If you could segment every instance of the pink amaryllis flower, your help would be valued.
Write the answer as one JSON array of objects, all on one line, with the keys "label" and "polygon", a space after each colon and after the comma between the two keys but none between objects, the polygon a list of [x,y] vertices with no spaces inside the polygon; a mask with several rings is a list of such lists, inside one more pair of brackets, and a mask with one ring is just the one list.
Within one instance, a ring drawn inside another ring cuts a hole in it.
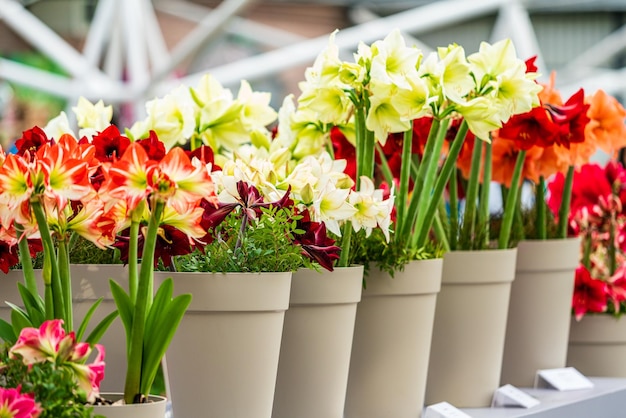
[{"label": "pink amaryllis flower", "polygon": [[36,403],[33,394],[21,393],[21,387],[16,388],[0,388],[0,417],[7,418],[37,418],[42,411],[38,404]]},{"label": "pink amaryllis flower", "polygon": [[85,364],[92,351],[92,347],[88,343],[76,342],[74,332],[66,333],[63,327],[63,320],[56,319],[46,321],[38,328],[27,327],[22,329],[16,343],[9,351],[9,355],[13,358],[21,358],[25,365],[50,361],[61,367],[69,368],[73,373],[80,390],[84,392],[88,401],[93,401],[98,396],[100,383],[104,377],[104,349],[100,344],[93,345],[99,353],[93,363]]}]

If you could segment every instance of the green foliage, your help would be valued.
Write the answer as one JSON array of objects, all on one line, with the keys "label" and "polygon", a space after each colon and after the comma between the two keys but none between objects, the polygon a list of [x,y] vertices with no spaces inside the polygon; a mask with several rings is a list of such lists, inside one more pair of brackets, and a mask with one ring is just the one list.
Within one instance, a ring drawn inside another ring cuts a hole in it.
[{"label": "green foliage", "polygon": [[380,270],[388,272],[393,277],[394,273],[403,270],[405,265],[414,260],[422,260],[443,257],[443,249],[432,240],[428,241],[425,247],[417,249],[395,240],[386,243],[384,235],[380,229],[376,228],[372,232],[370,236],[366,238],[364,231],[359,231],[353,241],[355,243],[354,250],[354,257],[351,263],[364,265],[367,273],[370,267],[369,263],[375,263]]},{"label": "green foliage", "polygon": [[93,407],[86,403],[85,397],[79,389],[72,372],[68,367],[58,365],[49,361],[34,364],[30,366],[25,365],[21,359],[9,357],[8,352],[9,346],[5,345],[0,354],[0,361],[3,366],[0,370],[0,387],[15,388],[21,385],[21,393],[34,393],[35,400],[40,404],[42,411],[40,418],[87,418],[93,416]]},{"label": "green foliage", "polygon": [[74,233],[70,242],[70,262],[74,264],[121,264],[118,250],[113,248],[102,249],[97,247],[94,243]]},{"label": "green foliage", "polygon": [[215,229],[215,239],[205,247],[205,252],[196,251],[188,255],[177,257],[175,262],[177,271],[194,272],[279,272],[294,271],[301,267],[312,267],[312,262],[301,254],[301,248],[293,243],[294,237],[305,232],[297,228],[297,220],[302,217],[293,214],[291,208],[282,208],[270,207],[261,209],[262,213],[256,220],[252,220],[242,228],[242,220],[238,211],[231,212],[221,224]]}]

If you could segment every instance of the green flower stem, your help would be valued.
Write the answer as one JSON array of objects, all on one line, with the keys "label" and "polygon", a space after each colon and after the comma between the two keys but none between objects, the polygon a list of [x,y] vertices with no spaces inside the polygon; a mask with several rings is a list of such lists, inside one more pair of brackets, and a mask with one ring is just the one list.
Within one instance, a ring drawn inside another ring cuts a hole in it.
[{"label": "green flower stem", "polygon": [[615,227],[617,222],[615,213],[613,212],[611,215],[611,220],[609,224],[609,244],[607,249],[608,255],[608,261],[609,273],[612,277],[617,269],[617,264],[616,255],[617,251],[615,243],[616,228]]},{"label": "green flower stem", "polygon": [[458,207],[458,194],[457,171],[456,165],[455,166],[449,180],[449,219],[449,240],[450,250],[454,251],[457,249],[459,216]]},{"label": "green flower stem", "polygon": [[412,146],[413,130],[411,125],[411,128],[404,132],[402,153],[401,160],[401,166],[399,190],[395,200],[396,212],[396,230],[401,231],[403,228],[403,224],[406,220],[405,215],[407,208],[409,186],[411,171],[411,162]]},{"label": "green flower stem", "polygon": [[435,217],[434,224],[434,229],[435,235],[442,247],[445,252],[450,251],[450,244],[449,244],[447,231],[449,231],[450,226],[448,220],[448,215],[446,210],[445,201],[442,196],[440,202],[439,207]]},{"label": "green flower stem", "polygon": [[142,256],[137,293],[137,297],[134,307],[131,332],[131,341],[129,347],[127,368],[128,368],[125,385],[124,394],[124,399],[127,404],[134,403],[136,396],[140,394],[142,372],[144,334],[148,308],[151,303],[152,295],[153,266],[154,260],[158,229],[162,216],[165,204],[163,202],[157,201],[152,209],[152,213],[145,238]]},{"label": "green flower stem", "polygon": [[574,166],[570,165],[567,172],[563,188],[561,205],[559,209],[559,218],[557,234],[557,238],[565,239],[567,236],[568,225],[570,208],[574,173]]},{"label": "green flower stem", "polygon": [[384,180],[391,186],[393,183],[393,174],[389,166],[388,161],[379,143],[376,143],[376,151],[378,156],[380,160],[380,167]]},{"label": "green flower stem", "polygon": [[449,179],[456,165],[456,161],[466,137],[468,129],[467,121],[463,120],[451,145],[446,159],[436,180],[433,192],[430,199],[421,199],[428,203],[426,214],[422,217],[423,222],[415,225],[414,248],[421,248],[425,245],[433,220],[438,205],[438,201],[442,196]]},{"label": "green flower stem", "polygon": [[468,187],[466,193],[465,205],[461,235],[461,244],[471,247],[463,249],[471,249],[475,240],[476,226],[477,204],[479,188],[480,165],[482,157],[482,147],[483,141],[476,138],[473,148],[470,173],[468,181]]},{"label": "green flower stem", "polygon": [[591,232],[586,232],[586,236],[583,238],[582,243],[583,243],[581,264],[583,264],[587,270],[591,270],[591,255],[593,243],[593,240],[591,236]]},{"label": "green flower stem", "polygon": [[483,167],[483,179],[480,193],[478,217],[478,225],[484,231],[483,244],[484,248],[488,248],[490,239],[489,224],[490,214],[489,210],[491,181],[492,177],[492,143],[486,141],[484,145],[485,149]]},{"label": "green flower stem", "polygon": [[521,194],[522,190],[521,191],[521,187],[518,193],[517,203],[514,216],[514,222],[512,228],[512,239],[514,239],[518,242],[521,240],[525,239],[526,235],[524,221],[524,216],[522,212],[521,198]]},{"label": "green flower stem", "polygon": [[545,180],[543,176],[540,176],[538,184],[536,185],[535,202],[536,213],[535,220],[535,227],[537,239],[544,240],[547,238],[546,221],[546,213],[545,190]]},{"label": "green flower stem", "polygon": [[348,267],[349,265],[350,259],[351,241],[353,229],[350,221],[347,221],[342,228],[342,241],[340,257],[337,263],[337,267]]},{"label": "green flower stem", "polygon": [[134,304],[137,298],[138,278],[138,239],[140,226],[140,222],[132,220],[130,225],[129,240],[128,268],[129,270],[129,295],[132,302]]},{"label": "green flower stem", "polygon": [[[45,296],[46,308],[46,315],[47,319],[63,319],[67,327],[67,323],[64,300],[63,302],[64,297],[60,280],[60,273],[53,241],[44,210],[40,202],[36,199],[31,201],[31,208],[35,216],[44,250],[44,282],[48,288]],[[48,317],[52,313],[52,318]],[[49,273],[49,281],[47,279]]]},{"label": "green flower stem", "polygon": [[[426,178],[426,170],[432,167],[432,162],[433,158],[437,160],[441,152],[440,148],[435,157],[435,150],[438,140],[438,135],[441,131],[441,120],[433,118],[425,146],[421,163],[417,167],[417,172],[413,173],[414,179],[414,187],[412,193],[415,197],[411,203],[415,200],[415,206],[413,210],[408,212],[415,216],[411,223],[414,223],[418,213],[414,213],[417,209],[417,205],[423,189],[423,184]],[[404,165],[405,161],[403,158],[402,165]],[[407,229],[406,233],[410,233]],[[445,124],[448,124],[447,119]]]},{"label": "green flower stem", "polygon": [[[425,221],[429,223],[429,228],[432,223],[435,210],[430,214],[431,218],[426,221],[426,209],[430,202],[438,206],[438,201],[442,194],[431,194],[437,175],[437,168],[448,128],[450,120],[447,118],[437,123],[433,122],[427,143],[424,157],[418,171],[418,176],[415,182],[417,188],[413,194],[409,208],[409,212],[413,217],[408,224],[404,226],[402,233],[408,243],[410,236],[423,225]],[[434,144],[430,150],[428,142],[433,142],[432,131],[436,129],[436,134],[434,137]]]},{"label": "green flower stem", "polygon": [[523,167],[526,155],[526,150],[521,150],[518,154],[512,178],[511,186],[506,198],[504,205],[504,212],[499,236],[498,245],[499,250],[508,248],[511,234],[511,229],[519,195],[521,173]]},{"label": "green flower stem", "polygon": [[63,302],[64,301],[66,316],[65,320],[66,322],[66,328],[69,330],[73,330],[73,318],[72,295],[71,281],[70,264],[68,246],[68,240],[64,240],[58,242],[58,265],[60,277],[61,289],[64,296]]},{"label": "green flower stem", "polygon": [[16,235],[18,240],[18,254],[22,269],[25,287],[28,289],[31,294],[35,295],[39,294],[36,278],[35,277],[33,264],[27,239],[24,235],[24,228],[18,223],[14,221],[14,226],[16,231]]}]

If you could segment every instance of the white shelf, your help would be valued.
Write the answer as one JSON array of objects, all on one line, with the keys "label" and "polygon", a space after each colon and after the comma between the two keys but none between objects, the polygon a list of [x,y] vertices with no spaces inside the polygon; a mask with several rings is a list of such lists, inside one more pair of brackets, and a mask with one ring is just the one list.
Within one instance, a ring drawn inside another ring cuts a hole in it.
[{"label": "white shelf", "polygon": [[524,392],[538,399],[540,404],[532,408],[466,408],[461,410],[473,418],[516,418],[520,417],[545,418],[592,418],[596,417],[609,418],[624,418],[626,414],[626,378],[593,378],[589,378],[594,384],[594,388],[570,391],[559,391],[551,389],[518,388]]}]

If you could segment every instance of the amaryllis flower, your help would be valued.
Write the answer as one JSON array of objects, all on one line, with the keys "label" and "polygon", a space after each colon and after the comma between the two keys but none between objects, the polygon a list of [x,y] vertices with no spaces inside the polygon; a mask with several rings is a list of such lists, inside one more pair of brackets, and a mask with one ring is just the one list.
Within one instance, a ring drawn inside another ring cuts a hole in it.
[{"label": "amaryllis flower", "polygon": [[42,411],[38,403],[34,399],[34,395],[27,393],[21,393],[21,387],[16,388],[0,388],[0,417],[7,418],[35,418],[39,417]]},{"label": "amaryllis flower", "polygon": [[111,125],[94,136],[92,142],[95,148],[95,157],[101,162],[113,162],[120,158],[124,153],[126,149],[130,144],[130,140],[125,136],[121,135],[119,130],[115,125]]},{"label": "amaryllis flower", "polygon": [[149,159],[158,161],[165,157],[166,151],[165,146],[162,141],[160,141],[155,132],[151,130],[147,138],[142,139],[135,141],[138,143],[144,148],[146,152]]},{"label": "amaryllis flower", "polygon": [[326,228],[324,223],[316,222],[311,221],[309,211],[305,210],[300,213],[303,217],[297,221],[298,229],[305,231],[303,235],[296,235],[294,242],[302,247],[303,256],[304,255],[319,263],[322,267],[332,272],[334,260],[339,260],[341,249],[335,245],[335,240],[327,236]]},{"label": "amaryllis flower", "polygon": [[15,146],[17,150],[17,155],[24,155],[28,153],[32,156],[40,148],[45,144],[49,144],[51,140],[47,138],[45,132],[40,127],[36,126],[23,132],[21,137],[15,141]]},{"label": "amaryllis flower", "polygon": [[575,285],[572,306],[576,320],[580,320],[587,312],[594,312],[596,313],[605,312],[607,308],[608,288],[606,281],[594,279],[588,269],[581,265],[576,269],[575,278]]},{"label": "amaryllis flower", "polygon": [[338,127],[333,127],[330,132],[330,137],[333,145],[334,153],[336,159],[344,159],[348,162],[343,172],[348,175],[354,180],[356,180],[356,149],[353,144],[352,145]]},{"label": "amaryllis flower", "polygon": [[561,106],[549,104],[545,105],[554,123],[558,128],[558,134],[555,139],[556,143],[568,149],[572,143],[579,143],[585,141],[585,128],[590,120],[586,113],[589,108],[589,104],[584,103],[584,89],[579,89],[576,93],[571,96],[565,104]]},{"label": "amaryllis flower", "polygon": [[100,344],[93,345],[99,353],[92,364],[84,364],[92,351],[92,347],[87,343],[76,341],[74,332],[66,333],[63,327],[63,320],[46,320],[39,328],[24,327],[21,331],[17,341],[9,350],[9,355],[13,358],[19,358],[27,365],[49,361],[54,363],[61,367],[67,367],[73,372],[80,389],[82,389],[90,402],[98,395],[100,383],[104,377],[104,349]]}]

